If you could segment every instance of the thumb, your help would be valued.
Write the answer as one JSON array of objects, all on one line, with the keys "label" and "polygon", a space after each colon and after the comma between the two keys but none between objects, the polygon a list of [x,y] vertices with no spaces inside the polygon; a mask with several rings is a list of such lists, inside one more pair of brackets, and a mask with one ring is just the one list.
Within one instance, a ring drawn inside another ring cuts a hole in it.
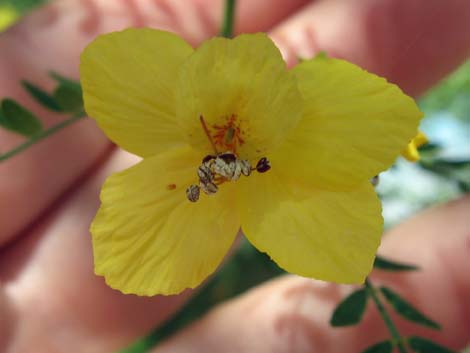
[{"label": "thumb", "polygon": [[[329,353],[358,352],[375,343],[390,337],[375,308],[369,303],[368,311],[359,325],[347,328],[334,328],[328,325],[332,313],[339,301],[351,291],[351,286],[340,286],[293,276],[286,276],[263,285],[238,298],[218,307],[201,320],[170,339],[153,352],[157,353],[226,352],[252,352]],[[381,250],[390,257],[416,264],[422,268],[420,272],[387,276],[373,275],[372,280],[374,284],[380,282],[395,289],[413,302],[421,310],[441,324],[444,329],[440,332],[431,332],[393,317],[402,335],[418,334],[427,337],[454,349],[459,349],[468,343],[470,328],[470,284],[469,237],[470,223],[468,216],[470,209],[470,196],[460,200],[428,210],[394,229],[386,236]]]}]

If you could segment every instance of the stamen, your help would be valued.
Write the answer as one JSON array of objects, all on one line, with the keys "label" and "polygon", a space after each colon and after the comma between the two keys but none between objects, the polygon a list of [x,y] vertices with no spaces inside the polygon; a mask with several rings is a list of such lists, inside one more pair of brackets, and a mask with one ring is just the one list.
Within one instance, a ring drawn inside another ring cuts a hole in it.
[{"label": "stamen", "polygon": [[218,154],[218,152],[215,144],[213,140],[212,139],[211,135],[207,126],[202,115],[200,115],[200,121],[204,131],[210,142],[213,148],[215,153]]},{"label": "stamen", "polygon": [[[224,125],[220,126],[216,125],[211,126],[217,131],[212,135],[202,115],[199,117],[203,129],[215,153],[206,155],[197,170],[199,185],[190,185],[186,191],[187,199],[192,202],[196,202],[199,198],[201,189],[206,195],[212,195],[217,193],[219,186],[225,182],[236,181],[243,175],[248,177],[254,169],[260,173],[266,173],[271,167],[269,162],[266,157],[262,157],[258,162],[255,167],[251,167],[250,161],[238,158],[236,152],[237,146],[241,145],[245,142],[241,137],[242,133],[235,114],[232,114]],[[217,149],[217,145],[222,146],[226,152],[220,153]]]}]

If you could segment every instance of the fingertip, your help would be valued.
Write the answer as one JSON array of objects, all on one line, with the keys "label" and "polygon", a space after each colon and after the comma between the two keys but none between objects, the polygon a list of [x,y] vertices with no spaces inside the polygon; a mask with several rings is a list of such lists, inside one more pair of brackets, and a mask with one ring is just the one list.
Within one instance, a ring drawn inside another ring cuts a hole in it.
[{"label": "fingertip", "polygon": [[337,0],[313,2],[297,14],[273,29],[272,36],[281,49],[287,62],[292,66],[298,56],[310,58],[312,54],[322,51],[327,52],[329,56],[344,58],[399,85],[406,93],[415,96],[421,94],[470,56],[470,32],[467,27],[470,20],[470,3],[460,0],[449,1],[443,6],[440,0],[404,2],[389,0],[363,0],[352,2]]},{"label": "fingertip", "polygon": [[420,270],[402,273],[375,271],[372,277],[379,284],[389,286],[434,320],[441,324],[443,328],[441,332],[425,329],[410,323],[398,317],[395,318],[404,332],[418,334],[432,339],[446,346],[456,349],[463,347],[470,331],[470,303],[468,299],[470,292],[470,281],[468,275],[470,271],[470,205],[470,196],[465,196],[450,202],[430,208],[404,222],[386,233],[379,253],[395,261],[417,265]]}]

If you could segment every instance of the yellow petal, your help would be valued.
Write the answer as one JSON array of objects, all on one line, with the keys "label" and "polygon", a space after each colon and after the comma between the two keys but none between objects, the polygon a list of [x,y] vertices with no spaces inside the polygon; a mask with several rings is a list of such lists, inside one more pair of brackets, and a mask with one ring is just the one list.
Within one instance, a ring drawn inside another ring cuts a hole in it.
[{"label": "yellow petal", "polygon": [[[193,147],[202,150],[204,154],[213,150],[200,124],[199,115],[203,116],[213,135],[217,132],[216,126],[223,126],[233,113],[236,117],[235,125],[240,128],[243,141],[236,150],[237,154],[243,158],[254,160],[263,156],[280,144],[301,116],[302,104],[294,77],[288,73],[279,51],[266,35],[260,34],[240,35],[234,39],[216,38],[206,41],[183,65],[179,78],[178,116],[181,126]],[[221,153],[230,148],[220,145]]]},{"label": "yellow petal", "polygon": [[185,188],[196,181],[196,167],[199,162],[199,157],[191,153],[185,148],[178,149],[145,159],[134,167],[109,177],[104,186],[101,195],[102,205],[91,227],[96,273],[104,276],[108,285],[125,293],[132,293],[140,295],[175,294],[187,288],[194,288],[216,269],[231,245],[239,227],[239,218],[237,213],[232,210],[233,194],[231,185],[223,186],[213,198],[203,194],[195,204],[186,199]]},{"label": "yellow petal", "polygon": [[260,250],[267,253],[281,267],[289,272],[303,276],[323,280],[344,283],[362,283],[371,270],[376,251],[380,241],[383,222],[381,214],[381,206],[372,186],[367,182],[360,185],[354,190],[343,192],[335,192],[307,189],[288,185],[275,171],[271,170],[265,174],[249,176],[251,180],[244,180],[240,203],[242,229],[248,239]]},{"label": "yellow petal", "polygon": [[273,168],[277,163],[293,177],[323,189],[348,189],[376,175],[389,167],[416,133],[418,124],[422,116],[414,101],[403,93],[397,86],[389,83],[384,79],[369,73],[354,65],[342,60],[322,58],[303,62],[293,69],[299,83],[299,87],[305,102],[303,118],[281,148],[279,155],[272,157]]},{"label": "yellow petal", "polygon": [[428,143],[428,139],[427,137],[423,132],[419,131],[418,133],[401,153],[404,158],[411,162],[415,162],[419,160],[420,159],[420,155],[418,149],[421,146]]},{"label": "yellow petal", "polygon": [[80,73],[84,96],[85,108],[88,114],[98,122],[109,138],[126,150],[141,156],[152,155],[185,142],[175,120],[175,79],[179,66],[192,52],[192,48],[178,36],[167,32],[149,29],[128,29],[121,32],[116,32],[100,36],[85,49],[81,56]]}]

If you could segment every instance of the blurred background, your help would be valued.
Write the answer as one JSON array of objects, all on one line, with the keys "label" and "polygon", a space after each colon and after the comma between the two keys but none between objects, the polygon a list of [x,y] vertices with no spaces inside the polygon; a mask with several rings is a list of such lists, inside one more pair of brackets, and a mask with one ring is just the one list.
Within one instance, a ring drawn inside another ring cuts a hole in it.
[{"label": "blurred background", "polygon": [[[432,205],[448,201],[470,191],[470,61],[468,61],[418,100],[418,104],[425,114],[425,118],[422,122],[421,129],[428,137],[430,142],[420,148],[421,160],[416,163],[411,163],[400,157],[389,171],[381,174],[377,189],[383,202],[383,213],[387,229],[417,212]],[[260,253],[245,241],[239,251],[209,283],[188,304],[181,312],[163,327],[158,329],[122,352],[131,353],[144,352],[161,339],[201,315],[211,307],[220,302],[234,296],[263,281],[283,273],[266,255]],[[0,32],[2,32],[35,7],[43,4],[48,0],[0,0]]]}]

